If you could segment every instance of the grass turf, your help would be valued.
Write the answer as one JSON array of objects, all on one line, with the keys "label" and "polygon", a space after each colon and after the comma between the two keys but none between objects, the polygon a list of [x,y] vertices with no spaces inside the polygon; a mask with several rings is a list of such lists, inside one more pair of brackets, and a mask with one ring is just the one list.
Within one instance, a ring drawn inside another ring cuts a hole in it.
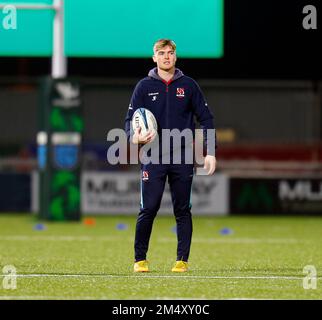
[{"label": "grass turf", "polygon": [[[83,222],[44,222],[45,230],[35,230],[35,225],[40,222],[30,215],[14,214],[0,214],[0,299],[246,299],[322,299],[322,218],[318,217],[194,217],[194,229],[188,273],[182,274],[174,274],[170,272],[176,256],[176,235],[173,231],[175,222],[173,217],[158,216],[155,221],[151,238],[148,256],[151,272],[146,274],[136,274],[132,273],[133,263],[133,244],[136,216],[109,216],[95,217],[96,225],[87,225]],[[4,265],[14,265],[17,272],[17,288],[13,290],[4,289],[2,283],[4,276],[1,272]],[[303,289],[303,268],[307,265],[314,265],[317,271],[317,289]],[[224,228],[229,228],[227,233],[221,232]]]}]

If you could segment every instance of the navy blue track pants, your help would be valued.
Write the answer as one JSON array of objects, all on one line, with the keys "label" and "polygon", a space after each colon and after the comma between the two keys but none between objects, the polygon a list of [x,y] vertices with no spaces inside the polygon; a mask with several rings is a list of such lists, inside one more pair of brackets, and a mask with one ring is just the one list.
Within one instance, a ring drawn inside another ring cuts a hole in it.
[{"label": "navy blue track pants", "polygon": [[167,177],[170,189],[177,229],[177,238],[178,242],[177,251],[177,260],[188,261],[190,251],[192,232],[191,201],[191,188],[194,168],[193,164],[150,164],[146,165],[141,165],[141,208],[137,220],[135,240],[135,261],[146,260],[146,256],[148,249],[151,232],[154,219],[159,209]]}]

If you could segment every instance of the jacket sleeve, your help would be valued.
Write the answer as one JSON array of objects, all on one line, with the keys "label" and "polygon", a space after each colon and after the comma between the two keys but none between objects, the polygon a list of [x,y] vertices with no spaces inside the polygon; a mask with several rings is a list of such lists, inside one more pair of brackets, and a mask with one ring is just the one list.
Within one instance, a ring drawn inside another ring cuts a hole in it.
[{"label": "jacket sleeve", "polygon": [[138,108],[143,107],[144,107],[144,98],[142,83],[140,80],[136,86],[133,92],[129,105],[127,113],[125,119],[125,129],[127,137],[128,143],[130,140],[130,138],[133,134],[134,133],[132,129],[131,121],[134,113]]},{"label": "jacket sleeve", "polygon": [[[204,145],[207,151],[207,155],[215,155],[216,150],[217,146],[216,131],[215,131],[213,115],[209,108],[204,96],[198,84],[194,80],[193,85],[192,102],[194,113],[198,122],[200,126],[203,131]],[[207,130],[211,130],[207,133]]]}]

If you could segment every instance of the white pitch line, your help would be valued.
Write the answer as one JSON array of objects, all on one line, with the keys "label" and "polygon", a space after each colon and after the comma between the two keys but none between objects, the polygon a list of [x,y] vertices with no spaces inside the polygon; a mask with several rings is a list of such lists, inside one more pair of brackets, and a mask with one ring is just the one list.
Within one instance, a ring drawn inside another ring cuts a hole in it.
[{"label": "white pitch line", "polygon": [[[86,296],[73,297],[65,296],[0,296],[0,300],[111,300],[111,298],[103,296],[102,297]],[[146,299],[149,300],[209,300],[207,299],[216,300],[272,300],[274,299],[254,298],[247,298],[243,297],[239,298],[240,297],[234,298],[212,297],[208,298],[204,297],[169,297],[165,296],[163,297],[150,297]]]},{"label": "white pitch line", "polygon": [[[255,279],[260,280],[303,280],[303,277],[299,276],[208,276],[186,275],[126,275],[103,275],[105,274],[98,275],[92,274],[94,275],[84,274],[17,274],[16,277],[25,278],[86,278],[120,278],[145,279],[178,279],[182,278],[187,279],[196,279],[200,280],[215,279],[244,279],[251,280]],[[0,277],[4,277],[6,275],[0,275]],[[322,279],[322,277],[317,277],[317,279]]]},{"label": "white pitch line", "polygon": [[[276,244],[295,244],[308,242],[308,241],[304,239],[282,238],[198,238],[194,238],[193,237],[192,242],[197,243],[216,243],[249,244],[255,244],[259,243]],[[164,238],[159,238],[158,241],[163,242],[176,242],[177,240],[178,239]]]},{"label": "white pitch line", "polygon": [[[34,236],[15,235],[11,236],[0,236],[0,240],[7,241],[107,241],[124,240],[124,238],[118,237],[105,236],[101,237],[78,236]],[[134,239],[132,238],[128,238],[129,241]]]},{"label": "white pitch line", "polygon": [[30,299],[34,300],[82,300],[80,299],[89,300],[100,300],[100,299],[104,300],[108,300],[110,298],[105,297],[99,298],[95,297],[83,296],[77,297],[57,296],[0,296],[0,300],[26,300]]},{"label": "white pitch line", "polygon": [[[13,235],[9,236],[0,236],[0,241],[114,241],[118,240],[127,241],[133,241],[133,237],[104,236],[100,237],[80,236],[67,236],[63,235],[59,236],[39,236],[17,235]],[[255,244],[259,243],[270,244],[293,244],[306,243],[310,242],[306,239],[282,238],[209,238],[196,238],[191,239],[193,243],[211,243],[246,244]],[[175,237],[171,238],[164,237],[162,238],[156,238],[152,241],[161,242],[176,242],[177,240]]]},{"label": "white pitch line", "polygon": [[259,298],[255,298],[249,297],[251,298],[241,297],[232,298],[214,297],[207,298],[205,297],[197,297],[199,298],[193,297],[168,297],[164,296],[166,297],[158,297],[148,298],[150,301],[150,299],[155,300],[209,300],[207,299],[216,300],[274,300],[272,299]]}]

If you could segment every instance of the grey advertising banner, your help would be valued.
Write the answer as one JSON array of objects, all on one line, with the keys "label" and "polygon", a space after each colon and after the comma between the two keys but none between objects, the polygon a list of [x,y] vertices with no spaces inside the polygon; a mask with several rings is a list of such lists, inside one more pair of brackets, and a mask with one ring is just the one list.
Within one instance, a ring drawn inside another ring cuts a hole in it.
[{"label": "grey advertising banner", "polygon": [[[110,173],[86,172],[82,174],[82,211],[87,214],[138,214],[140,202],[140,173],[130,173],[122,172]],[[193,215],[200,214],[227,215],[229,206],[229,185],[228,176],[221,174],[217,174],[213,176],[195,176],[193,182],[191,198],[192,210]],[[172,213],[172,202],[168,184],[167,184],[164,192],[160,210],[160,214],[168,214]]]}]

